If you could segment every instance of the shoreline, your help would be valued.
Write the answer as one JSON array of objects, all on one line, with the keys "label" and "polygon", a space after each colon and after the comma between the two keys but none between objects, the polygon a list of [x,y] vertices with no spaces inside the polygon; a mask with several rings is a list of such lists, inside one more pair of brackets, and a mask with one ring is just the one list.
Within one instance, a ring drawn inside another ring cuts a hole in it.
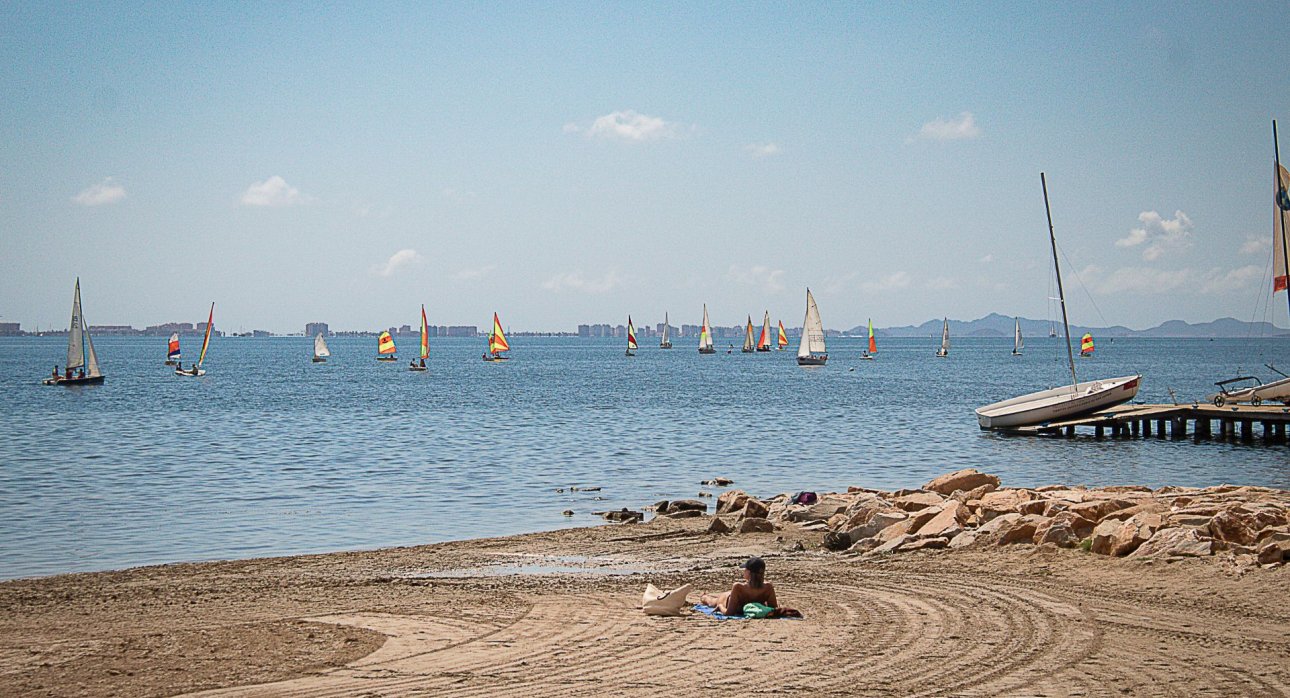
[{"label": "shoreline", "polygon": [[[171,695],[216,690],[217,695],[473,695],[546,694],[651,696],[667,688],[864,695],[980,693],[1160,695],[1205,693],[1265,695],[1290,692],[1290,604],[1286,604],[1290,564],[1258,565],[1245,551],[1117,557],[1049,544],[976,543],[955,548],[828,549],[838,527],[800,513],[836,499],[912,503],[933,490],[874,493],[854,488],[800,507],[760,499],[771,518],[743,516],[748,510],[658,516],[649,522],[576,528],[378,550],[162,565],[0,582],[0,693],[12,695]],[[803,621],[716,621],[698,614],[674,618],[646,617],[639,609],[646,582],[665,589],[693,583],[691,597],[727,588],[738,576],[737,564],[751,554],[763,556],[782,603],[804,611]],[[1248,500],[1290,502],[1284,490],[1232,488],[1214,493],[1236,508]],[[713,527],[741,528],[748,518],[770,522],[770,531],[715,533]],[[1142,491],[1085,490],[1090,502],[1131,495]],[[1017,497],[1018,490],[1001,489],[989,506]],[[1043,498],[1053,502],[1072,490],[1048,489]],[[975,530],[1017,513],[999,512]]]}]

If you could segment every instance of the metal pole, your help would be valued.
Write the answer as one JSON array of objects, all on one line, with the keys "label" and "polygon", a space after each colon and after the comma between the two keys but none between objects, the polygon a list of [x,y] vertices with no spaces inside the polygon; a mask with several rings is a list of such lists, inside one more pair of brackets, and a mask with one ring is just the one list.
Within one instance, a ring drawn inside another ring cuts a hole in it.
[{"label": "metal pole", "polygon": [[1041,171],[1041,184],[1043,188],[1044,199],[1050,236],[1050,240],[1062,314],[1068,359],[1072,380],[1073,391],[1078,391],[1078,381],[1076,373],[1066,308],[1058,258],[1046,184],[1045,174]]}]

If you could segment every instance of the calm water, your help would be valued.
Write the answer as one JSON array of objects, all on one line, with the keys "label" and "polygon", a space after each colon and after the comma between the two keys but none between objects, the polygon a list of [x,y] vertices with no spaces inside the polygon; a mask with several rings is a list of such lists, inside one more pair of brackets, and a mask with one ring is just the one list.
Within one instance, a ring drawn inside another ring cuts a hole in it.
[{"label": "calm water", "polygon": [[[857,361],[862,339],[831,340],[828,367],[799,369],[790,353],[699,356],[688,339],[669,352],[646,345],[635,359],[625,359],[620,340],[514,338],[514,361],[495,365],[478,360],[484,340],[436,339],[425,375],[374,361],[375,339],[334,339],[329,363],[310,364],[311,338],[214,338],[204,379],[178,378],[162,364],[163,338],[96,338],[107,383],[79,390],[40,386],[39,380],[64,358],[64,338],[0,338],[0,578],[116,568],[141,564],[369,548],[522,532],[599,522],[589,512],[697,494],[700,479],[724,475],[755,494],[861,485],[888,488],[915,486],[942,472],[971,465],[1000,475],[1006,484],[1115,483],[1206,485],[1229,482],[1290,488],[1290,451],[1282,447],[1165,441],[1008,438],[979,432],[972,409],[987,402],[1060,383],[1066,369],[1059,339],[1031,338],[1024,358],[1010,357],[1010,339],[957,339],[950,359],[934,359],[931,339],[886,340],[878,361]],[[1204,399],[1215,381],[1272,362],[1290,367],[1290,343],[1283,340],[1121,340],[1100,342],[1097,359],[1078,361],[1082,379],[1144,373],[1141,401]],[[572,485],[603,487],[599,493],[556,493]]]}]

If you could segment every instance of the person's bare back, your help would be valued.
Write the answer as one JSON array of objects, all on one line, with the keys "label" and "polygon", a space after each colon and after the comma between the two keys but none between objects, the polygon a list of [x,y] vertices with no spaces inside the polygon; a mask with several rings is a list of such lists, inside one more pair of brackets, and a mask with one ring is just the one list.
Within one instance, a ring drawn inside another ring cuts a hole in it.
[{"label": "person's bare back", "polygon": [[778,607],[773,584],[764,581],[765,563],[760,558],[754,556],[741,565],[744,573],[745,581],[736,583],[730,591],[717,595],[703,595],[699,598],[701,603],[712,606],[721,614],[734,616],[743,615],[744,605],[748,603],[760,603],[773,608]]}]

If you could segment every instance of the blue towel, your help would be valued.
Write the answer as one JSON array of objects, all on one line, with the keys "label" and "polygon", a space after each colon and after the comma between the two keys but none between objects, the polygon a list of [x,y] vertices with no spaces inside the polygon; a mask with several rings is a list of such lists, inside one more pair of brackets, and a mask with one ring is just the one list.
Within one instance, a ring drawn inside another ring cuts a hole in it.
[{"label": "blue towel", "polygon": [[734,616],[727,615],[717,612],[715,607],[703,604],[696,604],[692,607],[697,611],[718,620],[747,620],[748,618],[742,615]]}]

